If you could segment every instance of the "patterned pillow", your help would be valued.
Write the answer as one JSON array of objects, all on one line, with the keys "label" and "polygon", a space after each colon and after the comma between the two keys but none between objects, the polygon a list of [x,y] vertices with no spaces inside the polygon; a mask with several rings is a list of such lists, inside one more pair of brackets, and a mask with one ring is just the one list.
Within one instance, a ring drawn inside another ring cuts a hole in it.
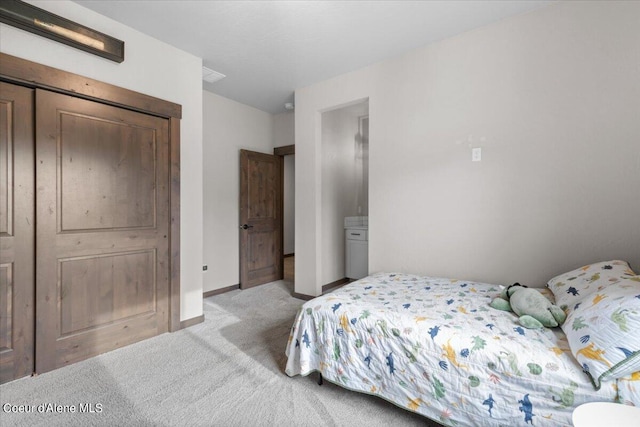
[{"label": "patterned pillow", "polygon": [[587,296],[582,295],[582,301],[576,304],[561,327],[567,336],[570,348],[574,356],[589,376],[597,390],[603,381],[619,378],[640,370],[640,276],[631,276],[628,278],[619,280],[615,283],[594,291]]},{"label": "patterned pillow", "polygon": [[612,261],[602,262],[584,266],[580,268],[564,274],[555,277],[548,281],[547,285],[554,295],[556,304],[562,308],[568,316],[578,303],[592,294],[598,292],[611,285],[635,276],[628,263],[624,261],[616,260]]}]

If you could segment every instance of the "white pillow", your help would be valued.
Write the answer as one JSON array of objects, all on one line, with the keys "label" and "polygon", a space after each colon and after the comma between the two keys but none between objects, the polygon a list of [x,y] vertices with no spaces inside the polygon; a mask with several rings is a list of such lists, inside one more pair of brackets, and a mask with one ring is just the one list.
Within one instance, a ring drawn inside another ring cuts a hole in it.
[{"label": "white pillow", "polygon": [[626,376],[640,370],[640,276],[631,276],[626,279],[622,279],[612,284],[582,296],[582,300],[575,305],[568,315],[562,328],[567,336],[570,348],[574,356],[591,379],[596,389],[600,388],[602,382]]},{"label": "white pillow", "polygon": [[596,292],[600,291],[610,285],[635,276],[628,263],[620,260],[614,260],[587,265],[572,271],[559,275],[548,281],[547,285],[554,295],[556,304],[562,308],[568,315],[582,299]]}]

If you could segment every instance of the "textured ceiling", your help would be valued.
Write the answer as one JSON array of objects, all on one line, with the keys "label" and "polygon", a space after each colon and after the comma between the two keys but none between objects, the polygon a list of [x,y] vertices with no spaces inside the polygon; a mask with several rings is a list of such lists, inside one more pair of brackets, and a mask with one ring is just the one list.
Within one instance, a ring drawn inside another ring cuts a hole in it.
[{"label": "textured ceiling", "polygon": [[294,90],[401,54],[432,42],[483,26],[502,19],[547,5],[549,1],[314,1],[250,1],[94,0],[76,0],[77,3],[203,59],[202,64],[227,76],[216,83],[203,83],[203,88],[223,96],[271,113],[283,112],[285,102],[292,102]]}]

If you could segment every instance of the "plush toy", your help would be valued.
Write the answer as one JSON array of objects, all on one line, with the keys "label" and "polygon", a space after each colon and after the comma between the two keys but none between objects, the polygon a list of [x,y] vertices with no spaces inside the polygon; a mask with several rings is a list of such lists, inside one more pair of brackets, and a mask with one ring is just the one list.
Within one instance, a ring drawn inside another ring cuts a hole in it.
[{"label": "plush toy", "polygon": [[495,298],[489,305],[494,308],[505,311],[512,311],[519,316],[519,321],[522,326],[529,329],[538,329],[544,326],[549,327],[556,327],[562,324],[566,320],[566,315],[561,308],[553,304],[539,292],[534,289],[516,283],[503,290],[499,298]]}]

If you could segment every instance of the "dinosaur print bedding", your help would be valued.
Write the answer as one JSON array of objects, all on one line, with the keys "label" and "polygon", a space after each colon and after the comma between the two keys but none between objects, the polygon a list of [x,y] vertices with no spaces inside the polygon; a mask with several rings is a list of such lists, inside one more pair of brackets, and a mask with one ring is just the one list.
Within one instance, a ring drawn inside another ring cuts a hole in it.
[{"label": "dinosaur print bedding", "polygon": [[[520,326],[514,314],[493,309],[488,305],[503,287],[496,285],[411,275],[380,273],[352,283],[340,289],[307,302],[302,306],[292,327],[286,351],[288,359],[285,371],[289,376],[304,375],[317,371],[326,379],[349,389],[382,397],[403,408],[419,413],[444,425],[524,426],[571,425],[571,412],[578,405],[592,401],[618,401],[618,381],[613,381],[596,390],[570,351],[566,336],[559,328],[552,329],[528,330]],[[623,403],[639,405],[639,382],[630,377],[626,383]],[[551,295],[546,289],[539,289],[547,296]]]}]

